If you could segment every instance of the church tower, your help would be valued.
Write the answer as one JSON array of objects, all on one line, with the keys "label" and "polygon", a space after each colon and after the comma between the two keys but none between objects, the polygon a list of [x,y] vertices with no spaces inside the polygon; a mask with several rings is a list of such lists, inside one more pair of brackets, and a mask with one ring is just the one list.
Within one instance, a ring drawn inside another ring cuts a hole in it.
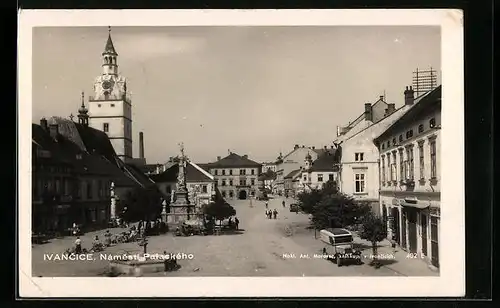
[{"label": "church tower", "polygon": [[112,144],[117,155],[125,162],[132,159],[132,122],[131,101],[127,91],[126,79],[119,74],[117,60],[118,55],[114,47],[110,32],[112,32],[108,26],[108,38],[102,56],[102,74],[95,79],[94,84],[94,95],[89,98],[88,106],[89,122],[90,127],[103,131],[107,134]]}]

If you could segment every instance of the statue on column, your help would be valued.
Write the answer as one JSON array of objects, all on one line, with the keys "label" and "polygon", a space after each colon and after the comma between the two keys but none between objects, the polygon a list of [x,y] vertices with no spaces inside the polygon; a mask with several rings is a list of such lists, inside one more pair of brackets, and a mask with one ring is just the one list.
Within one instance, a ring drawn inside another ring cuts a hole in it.
[{"label": "statue on column", "polygon": [[184,147],[183,143],[179,143],[181,154],[179,158],[179,169],[177,183],[177,187],[179,191],[181,191],[185,190],[186,186],[186,181],[185,176],[186,170],[186,158],[184,152]]}]

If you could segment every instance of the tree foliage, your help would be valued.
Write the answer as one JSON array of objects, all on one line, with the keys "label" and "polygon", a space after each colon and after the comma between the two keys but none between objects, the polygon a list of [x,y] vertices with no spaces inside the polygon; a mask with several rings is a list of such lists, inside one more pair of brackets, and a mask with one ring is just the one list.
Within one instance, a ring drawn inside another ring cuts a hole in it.
[{"label": "tree foliage", "polygon": [[156,186],[151,186],[145,188],[139,187],[135,188],[128,192],[124,198],[120,199],[117,205],[118,213],[121,213],[120,217],[127,221],[150,220],[154,219],[160,216],[162,209],[163,196]]},{"label": "tree foliage", "polygon": [[359,236],[363,239],[370,241],[372,245],[373,254],[376,258],[377,252],[377,243],[383,240],[387,237],[387,230],[386,225],[383,219],[370,212],[365,215],[362,220],[362,230]]},{"label": "tree foliage", "polygon": [[230,204],[223,200],[217,199],[217,200],[210,203],[204,207],[203,206],[203,211],[205,215],[209,216],[209,218],[213,218],[221,221],[232,216],[236,215],[236,210]]},{"label": "tree foliage", "polygon": [[330,181],[324,184],[323,189],[313,189],[307,192],[300,193],[298,196],[299,200],[299,205],[304,212],[312,215],[311,223],[316,229],[335,228],[341,228],[357,224],[363,216],[370,212],[370,208],[365,204],[357,202],[352,198],[339,192],[334,182]]}]

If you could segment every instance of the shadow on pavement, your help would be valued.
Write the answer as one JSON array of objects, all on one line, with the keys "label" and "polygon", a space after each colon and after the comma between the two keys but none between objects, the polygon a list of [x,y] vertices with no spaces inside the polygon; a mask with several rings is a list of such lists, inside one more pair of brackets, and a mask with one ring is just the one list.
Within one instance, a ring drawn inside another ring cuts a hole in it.
[{"label": "shadow on pavement", "polygon": [[240,230],[242,229],[238,230],[224,231],[220,232],[218,236],[227,235],[240,235],[245,233]]}]

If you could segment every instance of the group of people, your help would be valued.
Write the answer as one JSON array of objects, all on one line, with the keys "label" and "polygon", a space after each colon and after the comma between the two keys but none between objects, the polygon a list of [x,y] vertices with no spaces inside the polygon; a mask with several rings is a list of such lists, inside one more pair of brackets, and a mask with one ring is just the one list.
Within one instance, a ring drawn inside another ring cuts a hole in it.
[{"label": "group of people", "polygon": [[275,208],[274,210],[266,210],[266,217],[269,219],[277,219],[278,212]]},{"label": "group of people", "polygon": [[159,219],[148,221],[139,221],[138,226],[138,232],[141,237],[153,235],[158,235],[167,231],[167,227],[166,223],[161,221],[161,219],[157,218]]}]

